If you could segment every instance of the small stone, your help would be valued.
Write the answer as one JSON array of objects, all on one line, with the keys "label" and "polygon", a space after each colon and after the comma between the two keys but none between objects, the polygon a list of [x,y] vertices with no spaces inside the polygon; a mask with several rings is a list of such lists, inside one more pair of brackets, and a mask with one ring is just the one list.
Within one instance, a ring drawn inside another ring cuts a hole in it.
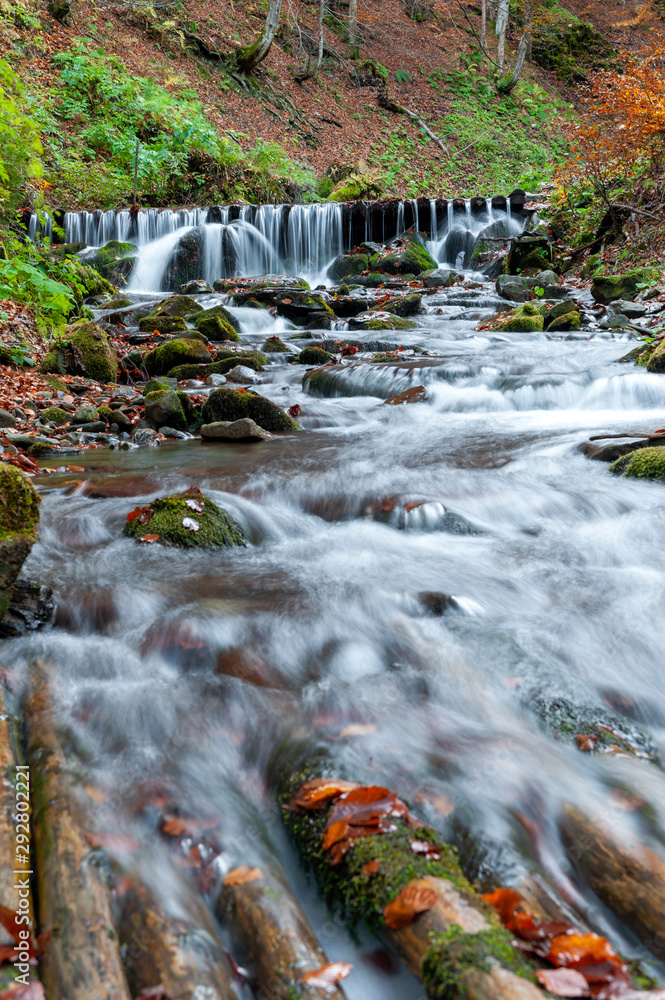
[{"label": "small stone", "polygon": [[627,300],[618,299],[612,302],[611,306],[615,313],[621,314],[630,319],[634,319],[639,318],[645,315],[647,311],[647,307],[641,304]]},{"label": "small stone", "polygon": [[221,374],[211,374],[206,377],[205,381],[205,385],[212,387],[217,387],[225,384],[227,380],[225,376]]},{"label": "small stone", "polygon": [[259,380],[257,374],[251,369],[242,365],[237,365],[228,372],[226,377],[228,381],[246,384],[251,384],[255,383]]},{"label": "small stone", "polygon": [[202,437],[209,440],[270,440],[273,435],[257,425],[255,421],[250,418],[241,418],[234,421],[220,421],[202,425],[200,432]]},{"label": "small stone", "polygon": [[443,268],[436,268],[422,273],[421,278],[426,288],[436,288],[441,287],[446,288],[452,286],[455,280],[455,271]]},{"label": "small stone", "polygon": [[16,417],[11,413],[5,410],[0,408],[0,428],[16,427]]},{"label": "small stone", "polygon": [[188,295],[207,294],[212,293],[212,289],[206,281],[202,280],[192,280],[180,286],[178,291],[180,295]]},{"label": "small stone", "polygon": [[72,418],[72,423],[81,424],[98,421],[100,416],[99,411],[96,407],[90,404],[84,404],[76,410]]},{"label": "small stone", "polygon": [[150,428],[144,427],[134,431],[131,438],[132,442],[139,447],[155,446],[159,446],[160,442],[158,438],[158,432]]}]

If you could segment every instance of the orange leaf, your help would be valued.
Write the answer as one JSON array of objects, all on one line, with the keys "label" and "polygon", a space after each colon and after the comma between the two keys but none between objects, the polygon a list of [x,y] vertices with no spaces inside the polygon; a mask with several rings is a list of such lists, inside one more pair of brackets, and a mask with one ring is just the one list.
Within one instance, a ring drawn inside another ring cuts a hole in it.
[{"label": "orange leaf", "polygon": [[161,536],[158,534],[149,533],[140,537],[138,541],[148,543],[153,543],[157,541]]},{"label": "orange leaf", "polygon": [[335,985],[338,981],[347,977],[350,973],[353,967],[351,964],[342,962],[334,962],[327,964],[316,970],[306,973],[302,976],[300,981],[305,983],[314,988],[327,988]]},{"label": "orange leaf", "polygon": [[589,752],[594,749],[598,741],[598,736],[587,734],[577,734],[575,738],[578,748],[582,751]]},{"label": "orange leaf", "polygon": [[557,997],[574,998],[589,997],[588,983],[582,974],[574,970],[568,969],[556,969],[554,970],[538,970],[537,977],[540,984],[552,994]]},{"label": "orange leaf", "polygon": [[618,964],[619,958],[605,938],[593,933],[585,934],[574,933],[557,936],[553,938],[550,944],[549,959],[558,965],[583,964],[609,962]]},{"label": "orange leaf", "polygon": [[348,831],[349,823],[348,818],[345,818],[333,824],[325,831],[323,842],[323,848],[327,850],[334,844],[341,840],[345,839]]},{"label": "orange leaf", "polygon": [[512,889],[506,888],[500,888],[490,894],[484,894],[482,898],[497,910],[503,923],[507,924],[513,916],[518,907],[522,905],[522,899],[520,895]]},{"label": "orange leaf", "polygon": [[384,915],[387,926],[392,929],[398,929],[410,925],[418,914],[429,910],[435,905],[437,898],[436,893],[430,888],[411,882],[400,891],[395,899],[384,908]]},{"label": "orange leaf", "polygon": [[127,853],[136,850],[139,846],[139,842],[135,839],[129,836],[91,832],[86,833],[86,840],[91,847],[96,848],[103,848],[115,853]]},{"label": "orange leaf", "polygon": [[369,875],[373,875],[377,873],[380,867],[380,860],[374,859],[366,863],[362,868],[363,873]]},{"label": "orange leaf", "polygon": [[319,778],[306,782],[293,797],[290,806],[298,806],[305,809],[320,809],[325,807],[331,798],[335,798],[358,787],[356,783],[323,778]]},{"label": "orange leaf", "polygon": [[224,879],[224,886],[236,886],[246,884],[255,881],[264,877],[262,870],[258,868],[251,868],[247,866],[241,866],[228,873]]}]

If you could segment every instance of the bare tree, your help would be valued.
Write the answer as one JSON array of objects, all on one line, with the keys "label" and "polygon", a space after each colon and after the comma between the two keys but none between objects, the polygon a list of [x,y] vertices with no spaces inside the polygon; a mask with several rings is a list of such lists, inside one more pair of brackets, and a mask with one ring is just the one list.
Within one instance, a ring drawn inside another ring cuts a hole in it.
[{"label": "bare tree", "polygon": [[484,51],[486,45],[487,25],[487,0],[481,0],[481,22],[480,45],[481,51]]},{"label": "bare tree", "polygon": [[[308,51],[307,58],[307,66],[303,72],[297,74],[296,79],[301,82],[314,76],[321,68],[323,62],[324,46],[323,26],[326,7],[325,0],[319,0],[317,57],[316,61],[312,63],[312,56],[310,51]],[[301,46],[302,44],[302,34],[301,36]]]},{"label": "bare tree", "polygon": [[349,0],[348,34],[349,44],[353,48],[356,44],[358,27],[357,16],[357,0]]},{"label": "bare tree", "polygon": [[239,69],[244,73],[251,72],[268,55],[276,34],[279,23],[281,12],[282,0],[269,0],[268,10],[264,27],[261,37],[254,43],[237,49],[235,55],[235,61]]},{"label": "bare tree", "polygon": [[505,63],[505,53],[506,33],[508,25],[509,15],[509,4],[510,0],[499,0],[496,21],[496,32],[498,39],[498,51],[497,62],[502,71]]},{"label": "bare tree", "polygon": [[518,83],[523,72],[525,61],[531,51],[533,39],[533,0],[525,0],[524,9],[524,13],[523,32],[518,47],[511,75],[507,80],[501,82],[499,89],[505,93],[510,93]]}]

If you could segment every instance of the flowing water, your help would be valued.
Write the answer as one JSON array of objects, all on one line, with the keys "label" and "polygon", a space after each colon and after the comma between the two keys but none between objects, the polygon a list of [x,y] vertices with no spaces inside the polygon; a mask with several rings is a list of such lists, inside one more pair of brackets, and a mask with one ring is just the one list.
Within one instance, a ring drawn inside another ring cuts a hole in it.
[{"label": "flowing water", "polygon": [[[100,824],[155,844],[159,836],[140,808],[147,789],[164,786],[189,811],[223,816],[219,870],[252,863],[280,865],[304,902],[329,958],[354,961],[355,970],[344,984],[349,1000],[407,1000],[422,996],[422,987],[408,975],[377,969],[373,942],[352,943],[339,921],[329,919],[302,875],[284,835],[265,774],[277,745],[291,738],[322,740],[350,773],[387,784],[410,801],[421,798],[429,821],[452,837],[450,810],[488,848],[486,861],[498,881],[519,869],[542,870],[627,954],[644,954],[571,870],[558,839],[556,820],[564,801],[606,809],[609,785],[625,780],[654,806],[654,827],[665,829],[665,786],[656,768],[619,757],[583,754],[543,729],[532,710],[536,696],[563,697],[593,706],[628,705],[662,746],[665,738],[662,607],[665,596],[665,549],[659,542],[665,507],[663,486],[618,478],[577,452],[578,443],[594,433],[650,431],[664,424],[665,378],[617,361],[631,346],[607,333],[552,340],[540,334],[485,334],[475,329],[494,305],[491,286],[430,296],[416,331],[380,335],[397,346],[416,344],[439,358],[401,367],[348,364],[329,398],[307,395],[300,385],[303,368],[273,361],[259,390],[284,407],[299,403],[304,432],[253,445],[185,441],[137,451],[85,453],[86,473],[45,478],[41,536],[24,572],[53,586],[58,604],[56,628],[5,644],[4,664],[24,673],[34,656],[48,661],[63,719],[72,728],[92,780],[107,792],[98,807]],[[121,536],[126,514],[139,503],[196,485],[236,517],[250,540],[248,548],[206,554],[138,544]],[[418,383],[427,386],[428,400],[413,405],[383,406],[384,398]],[[429,613],[417,596],[437,591],[456,598],[441,618]],[[250,310],[239,310],[245,340],[259,344],[268,332]],[[524,817],[539,830],[537,842],[524,837]]]}]

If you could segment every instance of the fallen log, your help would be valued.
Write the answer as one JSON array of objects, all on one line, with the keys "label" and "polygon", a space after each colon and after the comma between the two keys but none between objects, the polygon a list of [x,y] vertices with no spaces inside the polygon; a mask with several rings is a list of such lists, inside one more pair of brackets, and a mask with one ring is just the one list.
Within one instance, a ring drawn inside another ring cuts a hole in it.
[{"label": "fallen log", "polygon": [[[258,996],[278,1000],[291,1000],[298,992],[303,975],[321,968],[328,962],[300,906],[285,885],[272,874],[257,868],[240,868],[228,873],[216,904],[216,913],[219,920],[227,924],[239,944],[245,963],[250,966],[254,987]],[[331,1000],[344,1000],[344,994],[339,986],[322,989],[308,988],[307,996]]]},{"label": "fallen log", "polygon": [[[428,996],[465,996],[469,1000],[542,1000],[542,992],[533,984],[534,975],[491,910],[465,879],[453,849],[432,829],[411,818],[403,804],[388,790],[325,779],[334,791],[327,800],[322,775],[332,771],[313,753],[303,768],[301,747],[292,745],[283,748],[273,761],[272,778],[286,825],[307,867],[312,869],[326,903],[354,926],[363,920],[370,929],[386,938],[411,971],[422,979]],[[335,840],[338,831],[328,825],[342,791],[334,792],[335,786],[346,790],[345,807],[355,795],[362,812],[364,796],[369,806],[363,833],[351,841]],[[383,829],[369,819],[379,814],[392,817]],[[312,788],[312,804],[302,807]],[[379,807],[376,797],[386,793]],[[385,801],[392,811],[385,813]]]},{"label": "fallen log", "polygon": [[[160,983],[166,995],[174,1000],[236,1000],[237,994],[228,962],[218,941],[208,909],[179,873],[171,872],[165,883],[162,876],[159,889],[150,887],[142,878],[132,875],[130,886],[121,898],[121,911],[118,928],[128,982],[134,997]],[[147,862],[140,869],[146,871]]]},{"label": "fallen log", "polygon": [[41,933],[49,938],[41,963],[41,972],[48,1000],[131,1000],[123,968],[111,911],[110,895],[103,871],[91,858],[91,847],[86,843],[83,801],[76,793],[77,787],[58,737],[49,677],[42,663],[31,667],[30,690],[25,706],[27,758],[31,769],[33,804],[33,824],[39,900],[39,921]]}]

